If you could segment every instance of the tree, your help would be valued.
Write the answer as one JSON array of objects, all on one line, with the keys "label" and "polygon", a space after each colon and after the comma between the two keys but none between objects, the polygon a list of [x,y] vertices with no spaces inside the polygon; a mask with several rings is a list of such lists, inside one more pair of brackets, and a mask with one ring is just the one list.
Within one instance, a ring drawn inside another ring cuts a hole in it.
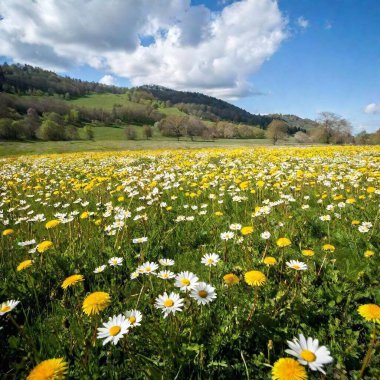
[{"label": "tree", "polygon": [[180,137],[185,136],[186,132],[185,122],[187,117],[177,116],[172,115],[174,116],[169,116],[163,119],[159,122],[158,126],[163,135],[166,136],[176,137],[179,142],[180,138]]},{"label": "tree", "polygon": [[125,135],[127,140],[136,140],[136,132],[134,128],[130,126],[129,125],[126,129],[125,127]]},{"label": "tree", "polygon": [[84,131],[87,139],[90,140],[94,140],[94,130],[92,126],[91,125],[87,125],[84,127]]},{"label": "tree", "polygon": [[294,135],[296,142],[303,144],[306,143],[310,143],[311,141],[311,139],[305,132],[299,131]]},{"label": "tree", "polygon": [[287,132],[287,123],[281,120],[275,119],[269,125],[266,134],[268,138],[272,140],[274,145],[278,142],[278,140],[286,139],[288,135]]},{"label": "tree", "polygon": [[148,125],[144,125],[143,130],[144,135],[148,141],[153,136],[153,132],[152,127]]},{"label": "tree", "polygon": [[351,133],[352,127],[349,121],[345,119],[338,115],[331,112],[320,112],[318,122],[324,132],[325,142],[327,143],[342,144],[349,143],[353,141],[353,137]]},{"label": "tree", "polygon": [[190,137],[191,141],[193,141],[195,136],[201,136],[203,132],[207,127],[203,122],[196,118],[192,117],[188,117],[185,122],[186,130],[188,136]]}]

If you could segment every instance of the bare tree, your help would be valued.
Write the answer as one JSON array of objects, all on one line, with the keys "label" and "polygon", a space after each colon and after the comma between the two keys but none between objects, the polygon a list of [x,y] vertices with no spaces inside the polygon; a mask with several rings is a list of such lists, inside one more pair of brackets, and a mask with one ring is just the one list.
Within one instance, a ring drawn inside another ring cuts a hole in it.
[{"label": "bare tree", "polygon": [[322,129],[323,131],[325,141],[318,141],[321,142],[331,143],[338,144],[342,144],[349,143],[353,141],[353,137],[351,133],[352,127],[349,121],[334,113],[330,112],[321,112],[317,121]]},{"label": "bare tree", "polygon": [[287,123],[281,120],[275,119],[269,124],[266,134],[268,138],[272,140],[274,145],[279,141],[277,140],[283,140],[287,138],[288,137],[287,130]]},{"label": "bare tree", "polygon": [[144,135],[148,141],[151,137],[152,139],[153,134],[152,127],[149,125],[144,125],[143,129]]}]

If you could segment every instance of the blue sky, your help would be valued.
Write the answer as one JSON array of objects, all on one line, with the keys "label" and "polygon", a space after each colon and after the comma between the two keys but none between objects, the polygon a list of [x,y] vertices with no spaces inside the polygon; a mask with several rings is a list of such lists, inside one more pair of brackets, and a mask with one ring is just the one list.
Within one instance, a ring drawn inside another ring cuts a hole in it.
[{"label": "blue sky", "polygon": [[4,18],[0,23],[0,60],[34,64],[77,78],[127,86],[156,83],[177,89],[197,91],[225,99],[253,113],[288,113],[315,119],[321,111],[335,112],[352,121],[355,133],[361,130],[374,131],[380,128],[380,0],[246,0],[240,1],[216,0],[156,0],[117,0],[106,5],[102,0],[81,1],[67,0],[64,7],[58,0],[29,2],[21,0],[0,1],[0,14]]}]

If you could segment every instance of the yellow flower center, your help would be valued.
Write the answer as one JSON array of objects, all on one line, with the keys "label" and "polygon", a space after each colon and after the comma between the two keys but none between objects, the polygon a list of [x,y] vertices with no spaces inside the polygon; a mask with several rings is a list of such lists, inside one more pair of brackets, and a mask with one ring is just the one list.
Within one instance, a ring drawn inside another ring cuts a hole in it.
[{"label": "yellow flower center", "polygon": [[164,301],[164,306],[167,307],[172,307],[174,305],[174,301],[170,299],[168,299]]},{"label": "yellow flower center", "polygon": [[151,267],[146,267],[145,271],[146,269],[146,273],[147,272],[151,271]]},{"label": "yellow flower center", "polygon": [[11,310],[10,306],[6,305],[4,306],[0,309],[0,311],[4,313],[10,311]]},{"label": "yellow flower center", "polygon": [[119,326],[114,326],[110,328],[109,331],[110,335],[112,336],[116,336],[121,331],[121,327]]},{"label": "yellow flower center", "polygon": [[293,265],[293,268],[296,269],[300,269],[300,266],[298,265]]},{"label": "yellow flower center", "polygon": [[212,259],[208,259],[207,262],[208,264],[212,264],[213,262],[213,260]]},{"label": "yellow flower center", "polygon": [[208,296],[208,292],[204,290],[200,290],[198,293],[198,295],[202,298],[206,298]]},{"label": "yellow flower center", "polygon": [[189,286],[190,284],[190,280],[188,279],[183,279],[179,282],[181,282],[181,284],[185,286]]},{"label": "yellow flower center", "polygon": [[134,316],[130,316],[129,318],[129,322],[132,324],[134,324],[136,321],[136,317]]},{"label": "yellow flower center", "polygon": [[308,362],[314,362],[316,359],[316,355],[312,352],[308,350],[303,350],[300,354],[302,358],[303,359]]}]

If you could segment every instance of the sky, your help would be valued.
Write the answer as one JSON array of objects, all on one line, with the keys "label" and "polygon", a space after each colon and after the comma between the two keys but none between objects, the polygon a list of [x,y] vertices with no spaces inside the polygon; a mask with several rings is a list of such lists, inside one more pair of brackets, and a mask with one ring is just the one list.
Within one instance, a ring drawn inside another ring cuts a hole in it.
[{"label": "sky", "polygon": [[352,122],[355,134],[365,129],[370,132],[380,129],[380,0],[112,0],[0,0],[0,61],[26,63],[46,68],[71,77],[128,87],[145,84],[157,84],[179,90],[197,91],[226,100],[253,113],[281,113],[316,119],[321,111],[335,112]]}]

